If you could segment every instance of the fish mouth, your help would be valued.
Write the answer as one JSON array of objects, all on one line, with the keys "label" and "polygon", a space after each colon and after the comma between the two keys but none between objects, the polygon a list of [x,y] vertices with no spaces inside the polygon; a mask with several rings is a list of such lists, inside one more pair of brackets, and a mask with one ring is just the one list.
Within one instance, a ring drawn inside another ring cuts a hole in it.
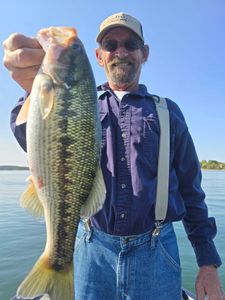
[{"label": "fish mouth", "polygon": [[60,45],[63,47],[67,47],[72,45],[75,39],[77,39],[77,30],[71,27],[50,27],[48,28],[42,29],[38,32],[37,37],[37,38],[43,49],[44,49],[46,53],[47,51],[51,45]]},{"label": "fish mouth", "polygon": [[[51,27],[42,29],[37,33],[37,38],[42,47],[46,53],[43,61],[42,68],[44,72],[54,78],[54,71],[59,71],[57,72],[62,73],[66,70],[70,69],[70,61],[66,58],[69,57],[68,52],[74,49],[78,49],[81,43],[81,42],[78,38],[76,29],[69,27]],[[57,80],[54,81],[57,82]]]}]

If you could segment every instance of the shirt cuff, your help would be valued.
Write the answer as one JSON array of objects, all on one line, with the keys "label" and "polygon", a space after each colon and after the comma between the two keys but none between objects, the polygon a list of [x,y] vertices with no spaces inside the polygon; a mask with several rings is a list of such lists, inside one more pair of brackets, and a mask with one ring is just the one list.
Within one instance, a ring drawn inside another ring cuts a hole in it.
[{"label": "shirt cuff", "polygon": [[209,241],[210,242],[194,246],[194,249],[197,261],[199,267],[211,265],[215,265],[215,266],[219,267],[222,263],[221,259],[217,251],[214,243]]}]

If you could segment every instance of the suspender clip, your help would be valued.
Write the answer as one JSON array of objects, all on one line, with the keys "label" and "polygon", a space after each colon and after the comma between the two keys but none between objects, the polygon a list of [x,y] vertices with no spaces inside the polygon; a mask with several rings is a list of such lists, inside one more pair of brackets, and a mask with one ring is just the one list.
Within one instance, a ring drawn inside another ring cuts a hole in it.
[{"label": "suspender clip", "polygon": [[160,234],[161,229],[163,226],[163,220],[161,221],[156,221],[155,224],[155,228],[153,229],[152,236],[156,237],[157,236]]}]

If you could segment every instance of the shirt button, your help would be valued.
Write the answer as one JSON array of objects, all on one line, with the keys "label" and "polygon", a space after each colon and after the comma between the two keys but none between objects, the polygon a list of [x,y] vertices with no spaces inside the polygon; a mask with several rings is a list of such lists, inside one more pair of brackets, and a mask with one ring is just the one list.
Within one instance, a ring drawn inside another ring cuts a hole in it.
[{"label": "shirt button", "polygon": [[124,219],[125,215],[123,212],[120,216],[121,219]]},{"label": "shirt button", "polygon": [[124,131],[122,134],[122,138],[126,138],[126,133]]},{"label": "shirt button", "polygon": [[121,184],[122,189],[126,188],[126,184]]},{"label": "shirt button", "polygon": [[121,157],[121,161],[125,161],[125,157]]}]

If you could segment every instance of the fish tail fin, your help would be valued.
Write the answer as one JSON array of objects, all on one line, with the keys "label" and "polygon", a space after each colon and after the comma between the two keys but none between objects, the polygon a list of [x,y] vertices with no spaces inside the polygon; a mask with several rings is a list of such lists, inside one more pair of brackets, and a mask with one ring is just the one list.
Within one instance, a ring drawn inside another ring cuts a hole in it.
[{"label": "fish tail fin", "polygon": [[48,266],[47,260],[43,254],[36,263],[33,268],[18,288],[17,292],[17,296],[28,297],[34,297],[45,294],[48,294],[51,300],[74,300],[74,290],[73,261],[69,263],[66,269],[58,271]]}]

